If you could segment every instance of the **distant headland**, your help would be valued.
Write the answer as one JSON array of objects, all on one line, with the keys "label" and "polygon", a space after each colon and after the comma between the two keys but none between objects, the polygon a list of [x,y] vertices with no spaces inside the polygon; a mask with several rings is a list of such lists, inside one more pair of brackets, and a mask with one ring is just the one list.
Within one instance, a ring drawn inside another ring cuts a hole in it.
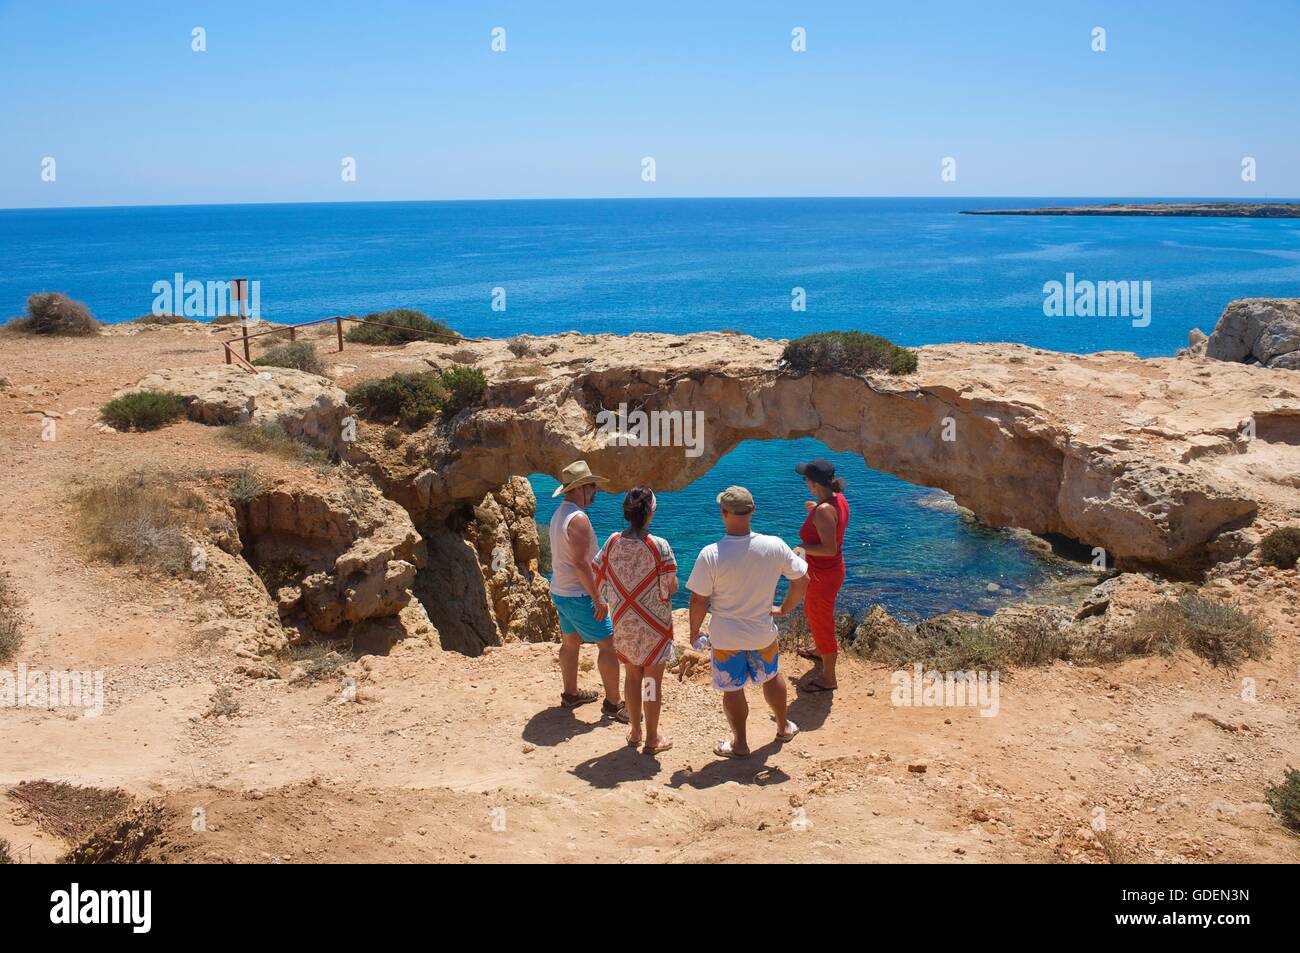
[{"label": "distant headland", "polygon": [[1300,203],[1261,203],[1205,202],[1201,203],[1161,203],[1139,204],[1114,203],[1102,205],[1008,209],[963,210],[961,214],[978,215],[1104,216],[1222,217],[1245,218],[1300,218]]}]

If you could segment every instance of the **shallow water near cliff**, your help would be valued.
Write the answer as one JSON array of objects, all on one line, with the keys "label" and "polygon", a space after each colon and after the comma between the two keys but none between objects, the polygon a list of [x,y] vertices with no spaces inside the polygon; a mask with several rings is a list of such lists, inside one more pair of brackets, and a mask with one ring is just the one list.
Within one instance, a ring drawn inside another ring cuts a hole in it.
[{"label": "shallow water near cliff", "polygon": [[[852,328],[883,334],[904,345],[965,341],[1011,341],[1063,351],[1126,350],[1145,356],[1169,355],[1185,343],[1189,328],[1210,329],[1228,301],[1241,296],[1292,296],[1300,279],[1300,221],[1160,218],[1031,218],[962,216],[960,209],[1147,200],[1138,197],[1018,199],[730,199],[368,203],[0,211],[0,316],[17,315],[33,290],[59,290],[83,301],[105,322],[129,320],[151,310],[154,282],[244,276],[260,281],[262,316],[282,323],[396,307],[417,307],[471,336],[506,336],[519,333],[737,330],[784,339],[817,330]],[[749,442],[736,448],[694,486],[662,496],[654,530],[674,543],[685,576],[699,548],[721,533],[713,497],[730,482],[749,486],[760,506],[757,528],[794,541],[803,516],[804,486],[791,470],[798,460],[828,455],[845,478],[854,513],[845,547],[849,573],[841,603],[852,610],[877,601],[908,618],[962,607],[987,612],[1016,594],[1078,569],[1041,555],[1020,536],[984,528],[961,514],[946,496],[873,471],[853,454],[833,454],[814,440]],[[1151,281],[1152,321],[1142,328],[1123,318],[1046,318],[1041,288],[1069,272],[1093,281]],[[601,536],[622,526],[620,502],[602,495],[591,514]],[[553,479],[536,475],[540,521],[550,518]],[[493,288],[506,289],[506,311],[492,311]],[[805,290],[807,311],[790,310],[794,288]]]},{"label": "shallow water near cliff", "polygon": [[[808,497],[803,480],[793,470],[795,463],[821,456],[831,460],[845,483],[852,514],[844,542],[847,575],[837,607],[855,614],[878,602],[899,618],[914,619],[956,609],[988,613],[1045,585],[1086,574],[1083,567],[1028,545],[1023,535],[984,527],[959,508],[948,493],[916,486],[870,468],[854,453],[833,453],[822,442],[809,438],[791,441],[748,441],[738,446],[701,479],[677,492],[658,494],[659,506],[650,531],[667,539],[673,547],[683,587],[700,549],[724,534],[715,496],[729,484],[745,485],[756,499],[755,531],[780,536],[792,546],[798,545],[798,530],[806,515],[803,503]],[[621,494],[599,494],[589,513],[600,541],[624,526]],[[538,497],[538,518],[543,533],[560,500],[550,497],[558,482],[546,475],[533,475],[530,480]],[[673,601],[678,608],[688,604],[684,588]]]}]

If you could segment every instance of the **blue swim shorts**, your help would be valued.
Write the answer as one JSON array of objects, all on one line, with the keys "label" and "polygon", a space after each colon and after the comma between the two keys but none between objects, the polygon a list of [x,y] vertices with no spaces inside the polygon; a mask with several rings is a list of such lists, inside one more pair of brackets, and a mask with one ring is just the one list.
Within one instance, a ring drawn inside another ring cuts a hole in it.
[{"label": "blue swim shorts", "polygon": [[725,692],[743,690],[747,683],[763,684],[778,674],[778,644],[775,639],[768,647],[758,650],[739,650],[729,651],[712,649],[712,682],[715,689]]},{"label": "blue swim shorts", "polygon": [[593,600],[589,595],[573,596],[564,596],[552,594],[552,599],[557,608],[560,621],[560,629],[562,633],[578,633],[583,641],[589,643],[598,643],[612,637],[612,623],[608,616],[598,622],[593,616],[594,608]]}]

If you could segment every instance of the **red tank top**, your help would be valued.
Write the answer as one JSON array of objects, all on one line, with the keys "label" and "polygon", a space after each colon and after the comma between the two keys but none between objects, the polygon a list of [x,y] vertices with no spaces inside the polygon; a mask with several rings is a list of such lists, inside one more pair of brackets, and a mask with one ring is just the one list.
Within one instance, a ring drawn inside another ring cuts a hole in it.
[{"label": "red tank top", "polygon": [[[807,555],[807,560],[812,567],[829,569],[841,567],[844,563],[842,545],[849,518],[850,509],[846,499],[841,493],[835,493],[828,502],[834,506],[838,515],[836,548],[838,552],[833,556],[825,556]],[[813,520],[813,515],[811,511],[799,531],[800,541],[806,545],[820,545],[822,541]]]}]

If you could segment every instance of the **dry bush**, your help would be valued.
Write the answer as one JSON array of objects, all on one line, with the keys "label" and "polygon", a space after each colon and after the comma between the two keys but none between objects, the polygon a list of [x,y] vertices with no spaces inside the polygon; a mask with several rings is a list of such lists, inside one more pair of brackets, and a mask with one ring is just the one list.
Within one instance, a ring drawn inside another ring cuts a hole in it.
[{"label": "dry bush", "polygon": [[174,474],[138,471],[81,489],[74,497],[78,530],[91,556],[119,564],[129,563],[181,575],[191,562],[191,544],[186,534],[204,525],[205,508],[203,499],[198,494],[180,487]]},{"label": "dry bush", "polygon": [[8,574],[0,573],[0,663],[6,663],[14,657],[23,640],[25,620],[22,601]]},{"label": "dry bush", "polygon": [[8,841],[4,838],[0,838],[0,865],[15,864],[18,862],[13,855],[11,851],[11,847]]},{"label": "dry bush", "polygon": [[1065,656],[1067,645],[1064,628],[1058,618],[1048,611],[1037,611],[1014,619],[997,623],[1006,640],[1009,661],[1018,666],[1027,667],[1049,664]]},{"label": "dry bush", "polygon": [[149,313],[134,319],[132,323],[150,325],[196,324],[198,322],[191,318],[171,313],[155,314]]},{"label": "dry bush", "polygon": [[58,336],[85,336],[97,334],[101,327],[84,304],[59,293],[43,292],[30,295],[27,300],[27,312],[24,316],[12,319],[3,326],[6,331],[39,335]]},{"label": "dry bush", "polygon": [[860,632],[858,641],[867,640],[858,652],[887,665],[903,667],[919,662],[928,670],[951,671],[1000,668],[1012,660],[1012,645],[1004,633],[990,620],[975,621],[949,616],[941,616],[921,621],[914,626],[884,626],[870,635]]},{"label": "dry bush", "polygon": [[224,716],[228,718],[233,717],[238,714],[241,709],[240,703],[234,696],[229,686],[222,686],[216,690],[210,698],[210,706],[204,717],[217,717]]},{"label": "dry bush", "polygon": [[1188,593],[1173,602],[1162,602],[1143,610],[1135,615],[1122,641],[1126,654],[1170,653],[1184,647],[1218,666],[1234,668],[1246,660],[1265,657],[1273,635],[1256,617],[1233,606]]},{"label": "dry bush", "polygon": [[334,675],[351,662],[356,660],[356,656],[351,646],[340,648],[314,642],[289,647],[287,654],[289,660],[301,666],[303,670],[303,679],[310,682]]},{"label": "dry bush", "polygon": [[1270,786],[1266,792],[1266,800],[1286,827],[1300,833],[1300,771],[1289,767],[1286,775],[1280,784]]},{"label": "dry bush", "polygon": [[292,436],[277,422],[268,421],[257,423],[239,423],[227,425],[221,429],[222,436],[249,451],[272,454],[288,460],[297,461],[320,465],[328,462],[329,454],[324,450],[310,445]]},{"label": "dry bush", "polygon": [[308,341],[293,341],[278,344],[272,347],[262,356],[255,359],[252,363],[257,366],[273,366],[295,369],[320,376],[324,374],[324,367],[313,344]]},{"label": "dry bush", "polygon": [[529,337],[522,335],[518,335],[507,340],[506,345],[509,351],[518,358],[530,357],[536,354],[536,348]]},{"label": "dry bush", "polygon": [[509,379],[515,379],[542,376],[546,374],[546,366],[535,360],[516,360],[503,365],[503,373]]},{"label": "dry bush", "polygon": [[1121,844],[1115,836],[1108,831],[1103,830],[1095,833],[1096,838],[1108,862],[1113,865],[1128,864],[1133,863],[1131,855],[1127,849]]},{"label": "dry bush", "polygon": [[43,780],[21,782],[9,791],[9,796],[21,804],[40,829],[69,841],[78,841],[106,823],[117,817],[130,807],[133,799],[123,790],[114,788],[106,789]]}]

